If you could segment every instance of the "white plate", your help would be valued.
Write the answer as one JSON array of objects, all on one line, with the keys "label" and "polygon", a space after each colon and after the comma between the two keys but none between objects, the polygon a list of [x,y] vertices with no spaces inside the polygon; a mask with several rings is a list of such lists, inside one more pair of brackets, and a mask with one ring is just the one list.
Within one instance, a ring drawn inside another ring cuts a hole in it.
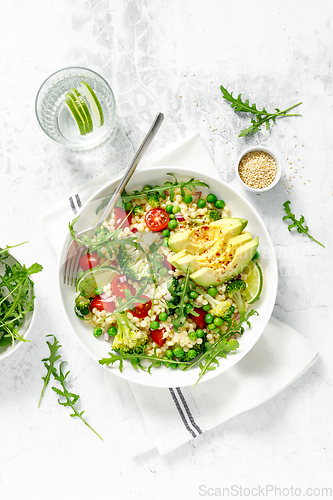
[{"label": "white plate", "polygon": [[[202,188],[204,195],[213,192],[219,199],[223,199],[230,208],[232,217],[246,218],[248,222],[247,229],[251,232],[253,237],[259,236],[260,263],[263,273],[264,280],[263,289],[259,300],[254,303],[254,308],[259,312],[259,316],[253,316],[251,319],[252,329],[246,328],[244,333],[240,340],[240,346],[234,354],[229,354],[226,359],[220,359],[218,368],[205,374],[201,382],[207,381],[228,370],[244,357],[257,342],[269,321],[275,302],[277,290],[277,265],[272,242],[261,218],[254,208],[240,195],[236,191],[220,180],[203,174],[199,178],[208,184],[212,189]],[[61,298],[65,313],[74,332],[81,344],[91,357],[97,361],[104,357],[108,357],[112,345],[101,338],[97,339],[92,335],[92,326],[77,318],[73,310],[74,304],[75,288],[64,284],[60,271],[70,239],[69,234],[64,242],[59,264],[59,282]],[[199,377],[199,367],[194,367],[184,372],[178,369],[170,369],[163,366],[152,370],[151,374],[141,370],[137,371],[128,362],[124,363],[123,372],[118,371],[118,362],[108,367],[103,364],[103,367],[118,376],[129,381],[148,386],[165,388],[174,387],[193,386]],[[145,184],[160,185],[171,178],[166,173],[174,173],[178,180],[187,180],[193,176],[190,171],[171,166],[169,167],[155,167],[136,172],[133,176],[127,188],[127,192],[137,189],[141,189]],[[76,231],[88,227],[98,218],[95,213],[96,208],[100,205],[102,199],[111,194],[119,183],[121,177],[119,176],[98,191],[81,210],[80,218],[75,227]]]},{"label": "white plate", "polygon": [[[20,335],[21,334],[26,340],[33,326],[34,320],[36,315],[37,300],[35,296],[34,303],[34,308],[32,312],[28,312],[24,318],[23,323],[19,331]],[[0,361],[17,351],[25,342],[17,340],[14,341],[14,348],[12,344],[5,347],[0,346]],[[12,254],[12,249],[10,249],[9,256],[5,261],[11,266],[19,262]],[[0,263],[0,272],[2,273],[4,267],[2,263]],[[1,247],[0,250],[4,250]]]}]

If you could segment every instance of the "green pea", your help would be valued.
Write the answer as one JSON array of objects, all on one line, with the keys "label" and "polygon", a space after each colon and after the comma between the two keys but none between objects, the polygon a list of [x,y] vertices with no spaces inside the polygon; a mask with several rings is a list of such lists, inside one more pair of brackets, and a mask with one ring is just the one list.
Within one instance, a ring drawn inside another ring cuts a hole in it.
[{"label": "green pea", "polygon": [[166,321],[168,316],[166,312],[161,312],[159,315],[159,320],[162,321]]},{"label": "green pea", "polygon": [[175,220],[176,219],[175,214],[171,213],[169,215],[169,219],[171,220]]},{"label": "green pea", "polygon": [[257,250],[256,253],[254,255],[253,260],[257,260],[260,256],[260,254]]},{"label": "green pea", "polygon": [[162,232],[162,236],[167,237],[171,236],[170,235],[170,233],[169,229],[163,229]]},{"label": "green pea", "polygon": [[173,209],[173,205],[166,205],[166,208],[165,209],[167,213],[171,214]]},{"label": "green pea", "polygon": [[98,338],[99,337],[102,335],[102,328],[98,327],[96,327],[95,329],[94,327],[93,334],[94,336]]},{"label": "green pea", "polygon": [[217,197],[213,194],[211,193],[209,194],[208,194],[207,198],[207,202],[210,203],[215,203],[217,201]]},{"label": "green pea", "polygon": [[206,201],[203,199],[199,199],[197,203],[198,208],[204,208],[206,205]]},{"label": "green pea", "polygon": [[184,352],[183,348],[179,347],[176,347],[174,350],[174,355],[178,358],[180,358],[184,356]]},{"label": "green pea", "polygon": [[213,323],[214,318],[212,314],[206,314],[205,317],[205,321],[208,325],[209,324]]},{"label": "green pea", "polygon": [[158,321],[152,321],[150,324],[150,329],[153,330],[159,329],[160,325]]},{"label": "green pea", "polygon": [[189,339],[192,341],[196,340],[197,339],[197,335],[196,332],[190,332],[188,335]]},{"label": "green pea", "polygon": [[108,335],[113,337],[114,336],[117,334],[117,328],[114,326],[112,326],[108,328]]},{"label": "green pea", "polygon": [[190,349],[187,354],[189,359],[192,359],[196,357],[197,356],[197,352],[193,349]]},{"label": "green pea", "polygon": [[223,319],[220,317],[215,317],[213,323],[218,327],[223,325]]},{"label": "green pea", "polygon": [[211,308],[209,304],[205,305],[201,308],[205,311],[209,311]]},{"label": "green pea", "polygon": [[176,369],[178,367],[178,363],[170,363],[169,368],[174,369]]},{"label": "green pea", "polygon": [[168,224],[168,228],[171,230],[172,230],[176,229],[177,225],[178,225],[177,220],[170,220]]},{"label": "green pea", "polygon": [[167,358],[170,359],[172,359],[174,354],[172,350],[171,349],[167,349],[165,353]]},{"label": "green pea", "polygon": [[143,191],[148,191],[152,189],[152,186],[148,185],[146,185],[143,187]]},{"label": "green pea", "polygon": [[207,328],[211,330],[214,330],[216,327],[214,323],[211,323],[207,325]]},{"label": "green pea", "polygon": [[132,207],[132,203],[130,202],[128,202],[124,204],[124,209],[126,212],[131,211]]},{"label": "green pea", "polygon": [[163,242],[163,246],[166,247],[170,246],[169,245],[169,238],[165,238]]},{"label": "green pea", "polygon": [[104,291],[102,287],[96,287],[94,291],[95,295],[101,295],[103,292]]},{"label": "green pea", "polygon": [[191,195],[185,195],[183,198],[184,203],[188,204],[192,202],[193,199]]},{"label": "green pea", "polygon": [[210,296],[215,297],[218,293],[218,291],[216,287],[212,286],[210,287],[209,287],[207,291]]},{"label": "green pea", "polygon": [[173,206],[172,213],[175,214],[179,212],[180,212],[180,207],[178,206]]},{"label": "green pea", "polygon": [[195,335],[199,338],[202,338],[204,335],[204,333],[202,329],[197,329],[195,333],[197,334]]},{"label": "green pea", "polygon": [[191,305],[193,304],[187,303],[185,307],[185,310],[187,314],[192,314],[194,307]]},{"label": "green pea", "polygon": [[225,202],[222,200],[217,200],[215,203],[215,207],[218,209],[223,209],[225,205]]},{"label": "green pea", "polygon": [[[185,282],[184,280],[181,284],[181,288],[180,286],[181,291],[184,291],[185,286]],[[186,291],[190,290],[189,289],[189,285],[187,282]]]},{"label": "green pea", "polygon": [[196,291],[192,290],[189,293],[189,298],[194,300],[198,297],[198,293]]},{"label": "green pea", "polygon": [[162,276],[166,276],[168,273],[168,269],[165,267],[161,267],[159,270],[159,274]]}]

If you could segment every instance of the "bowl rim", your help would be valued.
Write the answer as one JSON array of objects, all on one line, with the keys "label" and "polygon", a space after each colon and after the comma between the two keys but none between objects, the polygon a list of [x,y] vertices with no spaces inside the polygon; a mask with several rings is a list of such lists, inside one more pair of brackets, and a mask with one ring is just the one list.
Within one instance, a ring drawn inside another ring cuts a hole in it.
[{"label": "bowl rim", "polygon": [[[38,298],[36,294],[36,286],[33,282],[33,289],[35,297],[34,300],[34,307],[31,313],[30,322],[26,325],[26,329],[23,335],[24,339],[28,339],[31,332],[34,326],[36,318],[36,311],[38,304]],[[12,347],[12,344],[8,345],[3,352],[0,352],[0,361],[6,358],[15,352],[24,344],[27,342],[16,340],[14,343],[14,347]],[[9,253],[12,258],[18,263],[22,266],[21,260],[17,258],[17,255],[15,255],[15,247],[13,253],[12,250],[14,249],[9,249]],[[0,250],[4,250],[2,246],[0,246]]]},{"label": "bowl rim", "polygon": [[[272,260],[270,263],[273,267],[272,271],[273,285],[269,290],[270,300],[270,307],[258,318],[261,323],[260,330],[255,341],[245,353],[240,348],[234,356],[229,356],[229,366],[224,369],[217,369],[205,374],[199,383],[205,383],[228,370],[243,358],[253,347],[257,342],[265,329],[272,314],[276,299],[278,283],[278,273],[277,262],[273,244],[267,229],[260,215],[250,202],[233,187],[224,182],[222,179],[216,179],[209,174],[203,173],[199,175],[200,180],[212,183],[217,180],[220,184],[243,202],[252,211],[255,218],[265,235],[271,254]],[[114,367],[112,366],[101,365],[105,370],[129,382],[151,387],[162,388],[167,388],[171,386],[175,386],[184,387],[194,385],[195,380],[187,381],[189,380],[180,381],[175,384],[169,383],[163,383],[156,384],[152,374],[144,378],[139,376],[148,372],[138,372],[129,365],[127,374],[119,371],[117,363]],[[63,284],[63,277],[61,271],[63,261],[68,245],[71,240],[69,232],[63,240],[62,250],[58,257],[58,289],[63,310],[69,324],[79,343],[84,349],[87,354],[98,363],[98,357],[93,353],[89,349],[75,329],[68,315],[63,297],[62,290],[75,289]],[[131,179],[135,181],[133,184],[143,185],[142,175],[149,177],[150,172],[160,171],[159,177],[164,178],[167,172],[173,172],[177,178],[183,177],[186,178],[193,176],[197,177],[198,173],[185,168],[173,166],[154,166],[137,170]],[[88,200],[77,215],[80,215],[90,202],[101,198],[101,194],[108,189],[112,192],[122,178],[122,174],[118,174],[115,178],[101,186]],[[136,179],[136,175],[141,175],[141,180]],[[181,372],[182,375],[191,372]],[[173,375],[178,371],[172,370]],[[104,192],[103,197],[107,196]],[[71,309],[73,312],[73,305]]]},{"label": "bowl rim", "polygon": [[[247,148],[239,155],[235,164],[235,170],[236,176],[239,181],[248,191],[256,193],[261,193],[269,190],[273,188],[277,185],[281,178],[282,170],[280,158],[276,151],[264,145],[260,144],[256,146],[252,146]],[[244,156],[248,153],[255,151],[261,151],[268,154],[272,156],[276,163],[277,167],[277,173],[275,177],[273,182],[268,186],[264,188],[259,189],[248,186],[241,178],[239,174],[239,166],[240,162]]]}]

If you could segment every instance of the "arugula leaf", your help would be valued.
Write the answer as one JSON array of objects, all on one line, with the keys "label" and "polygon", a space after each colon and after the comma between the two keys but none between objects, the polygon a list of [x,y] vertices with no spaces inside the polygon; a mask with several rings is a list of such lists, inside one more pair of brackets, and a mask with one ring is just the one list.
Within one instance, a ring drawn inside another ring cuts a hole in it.
[{"label": "arugula leaf", "polygon": [[251,105],[249,104],[249,100],[243,101],[240,93],[237,98],[233,96],[233,92],[229,93],[228,90],[221,85],[220,88],[224,99],[229,102],[236,112],[252,113],[256,117],[251,119],[251,125],[241,131],[238,137],[243,137],[261,130],[261,126],[265,125],[268,131],[271,122],[275,123],[276,118],[281,117],[302,116],[299,114],[291,114],[287,112],[303,103],[300,102],[282,111],[278,108],[275,108],[275,112],[268,112],[265,107],[261,110],[258,110],[255,103]]},{"label": "arugula leaf", "polygon": [[[52,386],[52,390],[59,396],[58,401],[59,404],[65,407],[70,407],[72,410],[74,412],[69,415],[72,417],[79,417],[84,423],[87,426],[102,440],[103,440],[101,436],[94,430],[82,416],[85,411],[78,412],[75,405],[79,399],[79,395],[68,391],[65,384],[66,378],[70,372],[69,370],[66,374],[62,371],[62,367],[67,361],[62,361],[59,367],[59,374],[55,371],[53,374],[55,380],[59,382],[63,390]],[[64,402],[61,398],[65,398]]]},{"label": "arugula leaf", "polygon": [[145,299],[141,298],[141,297],[145,290],[147,286],[147,283],[144,283],[136,292],[133,296],[129,290],[125,290],[125,295],[126,299],[125,303],[120,297],[118,300],[119,306],[111,313],[113,314],[108,315],[101,319],[104,321],[106,317],[112,316],[117,313],[124,312],[124,311],[129,309],[133,310],[135,309],[135,305],[133,304],[140,303],[145,303],[148,301]]},{"label": "arugula leaf", "polygon": [[57,360],[61,358],[61,354],[57,354],[58,349],[62,347],[54,335],[51,334],[46,337],[53,337],[54,341],[52,345],[49,341],[46,341],[47,345],[49,346],[50,354],[49,358],[41,359],[47,371],[46,375],[42,379],[44,382],[39,401],[38,406],[39,409],[46,388],[49,382],[51,375],[55,373],[56,369],[54,365]]},{"label": "arugula leaf", "polygon": [[251,325],[248,319],[254,315],[258,315],[258,312],[252,309],[247,314],[245,310],[241,315],[238,322],[236,322],[232,327],[229,321],[229,330],[223,335],[213,344],[207,342],[205,345],[205,351],[198,359],[194,360],[194,364],[198,363],[201,371],[198,379],[193,388],[195,387],[206,372],[216,369],[219,364],[218,358],[225,358],[228,352],[235,351],[239,346],[238,340],[231,339],[231,337],[236,334],[242,335],[244,331],[243,323],[246,322],[249,328]]},{"label": "arugula leaf", "polygon": [[[160,366],[162,362],[161,358],[156,355],[156,346],[154,355],[138,354],[118,353],[110,352],[108,358],[103,358],[98,362],[102,365],[112,365],[117,362],[119,362],[119,369],[122,373],[124,359],[125,360],[129,360],[132,366],[137,370],[142,369],[140,370],[148,371],[148,373],[151,373],[152,368],[156,368]],[[167,363],[178,365],[179,361],[167,359]],[[146,360],[150,362],[147,367],[141,364],[142,360]],[[182,363],[190,366],[194,363],[190,362],[182,362]]]},{"label": "arugula leaf", "polygon": [[0,264],[4,269],[3,274],[0,274],[0,346],[7,346],[17,340],[24,342],[30,342],[30,340],[24,338],[19,331],[23,323],[25,315],[34,310],[34,301],[35,297],[33,291],[34,284],[29,276],[39,272],[44,268],[39,264],[35,263],[27,269],[25,265],[22,265],[17,262],[11,266],[8,262],[9,255],[9,249],[19,245],[13,246],[6,246],[6,248],[0,251]]},{"label": "arugula leaf", "polygon": [[53,337],[54,341],[53,344],[46,342],[49,347],[50,353],[50,357],[42,359],[42,361],[47,371],[46,375],[42,379],[44,383],[39,401],[38,407],[39,409],[46,388],[50,380],[51,374],[60,385],[62,389],[56,387],[52,387],[52,390],[59,396],[58,401],[59,404],[65,407],[70,407],[74,413],[69,414],[72,417],[78,417],[102,440],[102,438],[87,422],[82,416],[85,411],[78,412],[75,406],[79,399],[79,395],[69,392],[66,386],[66,379],[70,372],[69,370],[65,375],[61,367],[66,363],[66,361],[62,361],[59,366],[59,374],[54,364],[61,358],[61,354],[57,354],[58,350],[62,347],[56,337],[52,334],[46,336],[48,337]]},{"label": "arugula leaf", "polygon": [[286,214],[283,218],[283,220],[288,220],[292,221],[292,224],[289,224],[288,227],[289,232],[291,232],[292,228],[296,227],[298,232],[306,234],[308,237],[320,245],[325,248],[325,246],[309,234],[309,228],[303,223],[305,223],[305,219],[303,215],[302,214],[299,220],[297,220],[295,215],[291,212],[290,205],[290,201],[288,200],[283,204]]},{"label": "arugula leaf", "polygon": [[[185,195],[185,188],[191,191],[195,191],[199,187],[205,187],[209,188],[208,184],[202,181],[192,178],[188,181],[178,181],[174,174],[168,172],[167,175],[172,176],[175,182],[166,181],[163,186],[156,186],[149,190],[145,191],[140,191],[136,190],[129,194],[123,191],[122,197],[123,204],[134,199],[141,199],[147,197],[147,195],[154,193],[159,193],[161,197],[165,198],[165,194],[164,191],[168,191],[170,196],[170,201],[173,202],[175,195],[175,189],[180,188],[182,197],[186,196]],[[97,215],[108,203],[111,198],[111,196],[103,200],[102,204],[95,210]]]}]

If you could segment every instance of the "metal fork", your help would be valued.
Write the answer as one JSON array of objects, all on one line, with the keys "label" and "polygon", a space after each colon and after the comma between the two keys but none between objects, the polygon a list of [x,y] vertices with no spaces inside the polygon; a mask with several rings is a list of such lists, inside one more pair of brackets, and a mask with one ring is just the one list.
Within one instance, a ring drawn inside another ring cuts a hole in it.
[{"label": "metal fork", "polygon": [[[164,115],[162,113],[158,113],[146,136],[141,144],[130,165],[126,171],[121,181],[101,216],[94,225],[84,230],[77,232],[75,236],[79,237],[85,235],[92,237],[96,231],[103,223],[112,211],[126,186],[133,174],[138,164],[146,152],[159,129],[164,119]],[[76,241],[72,241],[69,245],[67,251],[65,261],[62,266],[61,271],[63,275],[65,284],[74,285],[76,284],[76,278],[79,267],[80,258],[85,252],[87,248],[85,245],[79,245]]]}]

